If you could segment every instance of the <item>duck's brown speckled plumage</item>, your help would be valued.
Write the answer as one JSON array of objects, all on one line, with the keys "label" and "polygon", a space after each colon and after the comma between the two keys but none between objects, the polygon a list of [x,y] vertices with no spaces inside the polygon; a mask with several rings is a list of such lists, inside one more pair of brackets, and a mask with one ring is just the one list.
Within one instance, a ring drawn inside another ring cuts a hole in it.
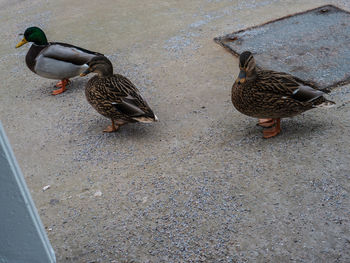
[{"label": "duck's brown speckled plumage", "polygon": [[287,73],[265,70],[257,67],[251,52],[247,51],[241,54],[239,60],[240,73],[233,85],[231,97],[232,102],[235,108],[242,113],[249,116],[259,118],[259,125],[265,127],[271,127],[275,124],[275,128],[268,131],[264,131],[264,137],[269,138],[277,135],[280,131],[280,118],[291,117],[316,107],[330,106],[335,103],[324,98],[325,93],[317,89],[316,85],[310,82],[304,81]]},{"label": "duck's brown speckled plumage", "polygon": [[89,80],[86,86],[85,92],[88,102],[92,105],[95,110],[112,121],[112,126],[109,126],[106,132],[112,132],[117,130],[120,125],[131,122],[153,122],[158,120],[156,116],[140,93],[140,92],[130,80],[119,74],[113,74],[113,67],[110,61],[105,56],[97,56],[88,63],[89,67],[83,75],[93,72],[98,74]]},{"label": "duck's brown speckled plumage", "polygon": [[88,82],[85,90],[85,94],[88,101],[100,114],[108,118],[116,120],[121,120],[127,122],[136,122],[135,117],[142,117],[154,118],[154,114],[147,103],[140,94],[139,90],[134,85],[130,80],[123,76],[115,73],[113,76],[107,77],[101,77],[97,75],[91,78]]},{"label": "duck's brown speckled plumage", "polygon": [[[317,90],[311,90],[312,83],[307,83],[287,73],[256,69],[256,78],[244,82],[244,83],[239,84],[237,80],[232,87],[232,102],[236,109],[242,113],[249,116],[259,118],[280,118],[291,117],[313,108],[327,101],[323,96],[324,92]],[[305,90],[298,90],[300,88]]]}]

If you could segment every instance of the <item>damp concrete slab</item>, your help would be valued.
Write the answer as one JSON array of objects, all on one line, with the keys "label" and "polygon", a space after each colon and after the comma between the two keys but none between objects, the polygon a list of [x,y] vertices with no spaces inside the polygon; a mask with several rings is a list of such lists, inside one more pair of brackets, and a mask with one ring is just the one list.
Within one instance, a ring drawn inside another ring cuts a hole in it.
[{"label": "damp concrete slab", "polygon": [[263,24],[240,30],[236,32],[220,37],[215,38],[215,41],[224,46],[237,56],[247,50],[253,53],[257,61],[258,66],[273,70],[287,72],[305,80],[314,82],[322,89],[327,89],[337,86],[346,84],[350,82],[350,65],[348,62],[350,59],[350,13],[335,6],[330,5],[326,5],[317,8],[299,13],[286,16]]}]

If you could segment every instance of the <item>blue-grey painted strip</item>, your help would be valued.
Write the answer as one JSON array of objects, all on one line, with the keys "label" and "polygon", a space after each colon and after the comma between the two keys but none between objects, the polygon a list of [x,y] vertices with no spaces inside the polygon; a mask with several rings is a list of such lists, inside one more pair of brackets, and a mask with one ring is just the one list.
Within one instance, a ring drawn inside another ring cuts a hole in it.
[{"label": "blue-grey painted strip", "polygon": [[0,263],[42,263],[55,263],[56,260],[54,252],[50,244],[43,226],[29,192],[22,174],[11,148],[1,123],[0,124]]}]

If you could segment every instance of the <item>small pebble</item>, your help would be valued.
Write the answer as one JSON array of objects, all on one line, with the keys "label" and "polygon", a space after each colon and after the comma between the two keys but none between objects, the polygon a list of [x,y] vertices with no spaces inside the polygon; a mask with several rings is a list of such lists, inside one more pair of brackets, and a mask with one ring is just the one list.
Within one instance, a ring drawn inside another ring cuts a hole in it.
[{"label": "small pebble", "polygon": [[97,197],[98,197],[102,196],[102,192],[100,191],[96,191],[98,192],[95,192],[94,196]]},{"label": "small pebble", "polygon": [[51,186],[52,185],[47,185],[43,187],[42,190],[44,191],[48,190]]},{"label": "small pebble", "polygon": [[57,199],[51,199],[50,202],[51,205],[55,205],[59,203],[59,200]]},{"label": "small pebble", "polygon": [[143,197],[142,202],[142,203],[146,203],[148,199],[148,197],[147,196]]}]

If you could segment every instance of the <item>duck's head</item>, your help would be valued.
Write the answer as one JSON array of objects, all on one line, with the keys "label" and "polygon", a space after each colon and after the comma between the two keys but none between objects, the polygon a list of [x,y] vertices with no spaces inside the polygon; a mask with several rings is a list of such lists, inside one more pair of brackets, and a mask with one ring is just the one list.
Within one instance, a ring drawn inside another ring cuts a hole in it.
[{"label": "duck's head", "polygon": [[87,63],[88,67],[84,72],[80,74],[80,76],[84,76],[90,73],[96,73],[101,77],[105,77],[112,76],[113,74],[113,66],[109,59],[104,56],[96,56],[93,58]]},{"label": "duck's head", "polygon": [[47,45],[48,43],[45,33],[39,28],[37,27],[30,27],[26,29],[23,35],[24,35],[23,39],[16,45],[16,49],[17,48],[29,42],[33,42],[37,45]]},{"label": "duck's head", "polygon": [[239,75],[237,79],[238,84],[240,84],[245,82],[250,79],[254,78],[256,73],[256,67],[255,60],[251,52],[247,51],[244,51],[239,57],[239,65],[240,71]]}]

